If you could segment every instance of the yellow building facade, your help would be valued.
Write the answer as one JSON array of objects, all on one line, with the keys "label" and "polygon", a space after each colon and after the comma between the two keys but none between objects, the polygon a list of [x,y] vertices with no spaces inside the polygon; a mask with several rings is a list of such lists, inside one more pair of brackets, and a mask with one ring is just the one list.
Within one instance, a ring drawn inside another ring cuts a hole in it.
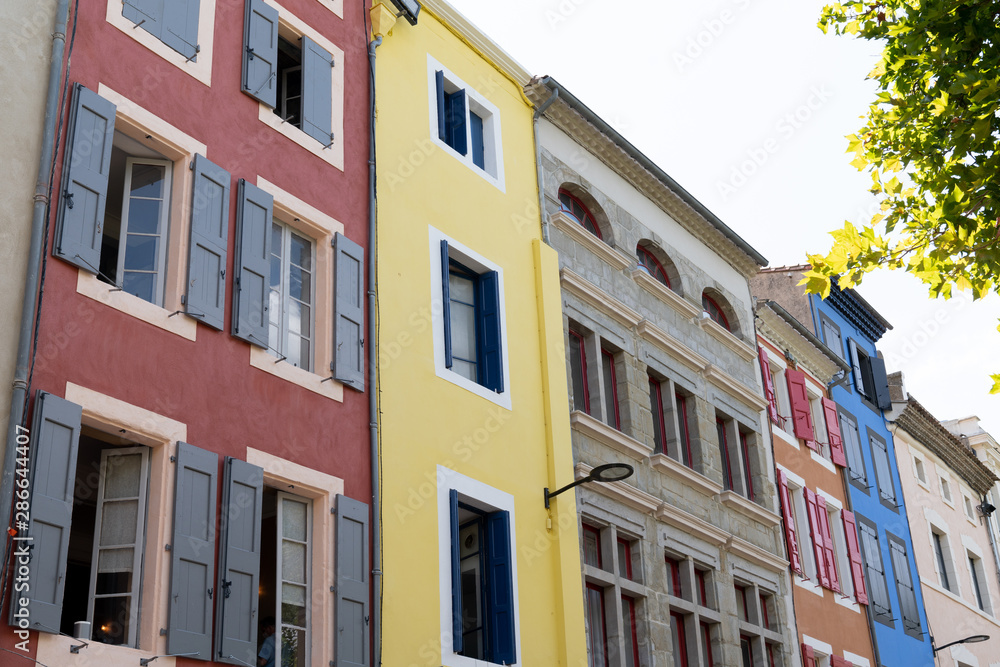
[{"label": "yellow building facade", "polygon": [[[531,77],[453,9],[441,2],[425,2],[415,25],[399,20],[390,31],[376,20],[375,31],[385,33],[376,53],[377,221],[382,560],[382,664],[394,666],[482,667],[493,664],[585,666],[586,654],[577,514],[572,490],[554,499],[546,510],[543,492],[573,482],[558,264],[555,251],[541,240],[531,105],[521,91]],[[374,18],[392,19],[376,5]]]}]

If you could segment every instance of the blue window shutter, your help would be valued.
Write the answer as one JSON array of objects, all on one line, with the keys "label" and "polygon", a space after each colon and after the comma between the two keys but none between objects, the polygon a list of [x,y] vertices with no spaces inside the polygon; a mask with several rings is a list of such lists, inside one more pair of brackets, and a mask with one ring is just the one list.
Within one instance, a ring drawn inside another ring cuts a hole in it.
[{"label": "blue window shutter", "polygon": [[63,185],[59,204],[53,255],[96,275],[100,261],[116,109],[114,104],[78,83],[74,87],[73,103],[69,118],[67,146],[64,159]]},{"label": "blue window shutter", "polygon": [[337,232],[334,239],[335,255],[334,350],[334,375],[337,380],[358,391],[365,390],[364,320],[364,250],[359,245]]},{"label": "blue window shutter", "polygon": [[200,0],[165,0],[163,8],[163,24],[160,36],[161,41],[188,59],[195,60],[199,49],[198,42],[198,27],[200,4]]},{"label": "blue window shutter", "polygon": [[877,356],[873,356],[869,358],[872,378],[874,386],[873,390],[876,405],[881,409],[886,410],[892,408],[892,402],[889,393],[886,370],[885,361]]},{"label": "blue window shutter", "polygon": [[123,0],[122,15],[150,34],[162,39],[164,12],[164,3],[170,3],[174,0]]},{"label": "blue window shutter", "polygon": [[463,621],[461,587],[460,548],[458,498],[458,492],[453,489],[449,491],[451,548],[452,612],[453,651],[460,654],[464,647],[463,634]]},{"label": "blue window shutter", "polygon": [[505,511],[497,511],[486,516],[487,579],[487,620],[488,644],[491,648],[490,662],[511,665],[516,662],[513,589],[509,513]]},{"label": "blue window shutter", "polygon": [[443,303],[442,313],[444,333],[445,361],[446,368],[452,368],[453,362],[451,332],[450,303],[450,271],[449,250],[447,241],[441,240],[441,260]]},{"label": "blue window shutter", "polygon": [[337,632],[335,636],[336,656],[334,667],[370,667],[369,576],[371,566],[369,562],[369,505],[338,494],[336,510],[336,614]]},{"label": "blue window shutter", "polygon": [[[12,543],[16,558],[20,549],[30,547],[27,583],[29,587],[12,595],[10,625],[18,625],[19,616],[28,620],[27,629],[58,634],[60,627],[74,499],[78,446],[83,408],[54,395],[39,391],[36,396],[30,446],[30,519],[27,534],[33,540]],[[19,601],[26,598],[28,604],[22,608]],[[25,488],[15,482],[18,491]]]},{"label": "blue window shutter", "polygon": [[478,282],[479,298],[479,332],[481,384],[485,387],[499,393],[504,391],[502,355],[502,336],[501,327],[498,272],[492,271],[481,275]]},{"label": "blue window shutter", "polygon": [[302,130],[325,146],[331,145],[333,141],[332,130],[332,72],[333,62],[332,55],[307,36],[303,35],[301,39],[302,53]]},{"label": "blue window shutter", "polygon": [[484,123],[482,118],[477,114],[470,112],[469,117],[470,121],[471,139],[472,144],[471,148],[473,163],[480,168],[485,170],[484,143]]},{"label": "blue window shutter", "polygon": [[167,634],[167,654],[198,653],[194,657],[201,660],[212,660],[212,617],[215,555],[218,455],[183,442],[178,442],[175,466],[175,483],[173,529],[170,552],[171,564]]},{"label": "blue window shutter", "polygon": [[223,498],[220,516],[220,547],[216,603],[218,630],[216,634],[217,660],[233,664],[255,664],[257,651],[258,606],[263,482],[263,468],[227,456],[223,468]]},{"label": "blue window shutter", "polygon": [[244,32],[244,47],[242,65],[242,91],[272,108],[276,106],[277,80],[278,26],[279,17],[278,11],[261,0],[247,0],[246,5]]},{"label": "blue window shutter", "polygon": [[466,94],[464,89],[451,94],[446,94],[446,102],[445,102],[447,117],[446,121],[448,138],[446,142],[459,153],[463,156],[467,154],[466,121]]},{"label": "blue window shutter", "polygon": [[446,98],[444,90],[444,78],[443,71],[438,70],[435,75],[436,87],[436,101],[439,139],[447,143],[448,142],[446,117],[447,113],[446,104]]},{"label": "blue window shutter", "polygon": [[230,196],[230,174],[198,153],[194,161],[194,188],[192,204],[186,302],[187,313],[201,322],[219,330],[223,330]]},{"label": "blue window shutter", "polygon": [[235,277],[233,295],[232,335],[263,348],[268,348],[269,322],[271,235],[273,208],[273,196],[240,178],[238,186],[237,226],[234,265]]}]

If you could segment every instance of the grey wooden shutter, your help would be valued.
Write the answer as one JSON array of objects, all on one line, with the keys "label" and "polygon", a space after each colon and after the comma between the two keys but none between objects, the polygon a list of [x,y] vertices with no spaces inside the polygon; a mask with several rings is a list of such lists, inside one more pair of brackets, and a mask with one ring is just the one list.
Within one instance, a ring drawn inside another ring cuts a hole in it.
[{"label": "grey wooden shutter", "polygon": [[336,667],[368,667],[370,663],[369,628],[369,538],[368,531],[369,505],[342,495],[337,495],[336,544],[336,604],[335,615],[337,630],[335,637]]},{"label": "grey wooden shutter", "polygon": [[885,361],[877,356],[869,357],[873,387],[874,401],[879,408],[885,410],[890,409],[892,406],[887,380]]},{"label": "grey wooden shutter", "polygon": [[235,277],[233,295],[232,335],[264,348],[268,347],[269,318],[268,309],[270,294],[271,233],[273,209],[273,196],[240,178],[238,185],[237,226],[234,265]]},{"label": "grey wooden shutter", "polygon": [[223,496],[220,531],[219,575],[216,590],[218,629],[216,633],[217,660],[233,664],[256,664],[257,643],[259,578],[261,550],[261,525],[263,482],[263,468],[227,456],[224,463]]},{"label": "grey wooden shutter", "polygon": [[334,352],[333,370],[335,379],[358,391],[365,391],[364,318],[364,250],[359,245],[337,232],[334,239],[335,255]]},{"label": "grey wooden shutter", "polygon": [[866,392],[864,383],[864,379],[861,368],[857,345],[853,339],[849,339],[848,344],[850,360],[852,367],[855,388],[864,396]]},{"label": "grey wooden shutter", "polygon": [[200,5],[200,0],[165,0],[163,10],[163,25],[160,38],[165,44],[190,60],[196,60],[196,55],[199,51],[198,40],[198,25]]},{"label": "grey wooden shutter", "polygon": [[202,322],[219,330],[223,329],[230,195],[230,174],[201,155],[197,154],[194,161],[194,189],[192,203],[187,292],[185,302],[188,314]]},{"label": "grey wooden shutter", "polygon": [[278,11],[261,0],[247,0],[246,4],[244,34],[244,48],[242,66],[242,91],[272,108],[276,106],[277,80],[278,27]]},{"label": "grey wooden shutter", "polygon": [[218,455],[186,443],[178,442],[175,466],[176,481],[174,503],[173,532],[170,545],[171,563],[167,633],[167,652],[172,654],[185,653],[198,653],[194,657],[201,660],[212,660],[212,616],[216,533],[215,529],[218,464]]},{"label": "grey wooden shutter", "polygon": [[302,130],[325,146],[331,145],[333,141],[332,130],[332,74],[333,60],[332,55],[307,36],[303,35],[301,39],[302,55]]},{"label": "grey wooden shutter", "polygon": [[164,2],[168,4],[176,0],[123,0],[122,15],[127,19],[135,23],[136,28],[141,28],[152,35],[162,39],[164,11]]},{"label": "grey wooden shutter", "polygon": [[[36,397],[33,425],[30,434],[30,484],[22,487],[20,476],[15,483],[15,502],[23,502],[17,493],[26,490],[30,492],[30,512],[14,511],[14,525],[32,540],[13,542],[15,562],[20,562],[21,554],[29,551],[27,589],[20,589],[12,595],[10,624],[17,625],[22,618],[28,620],[25,629],[54,633],[59,632],[65,582],[74,498],[78,444],[81,426],[82,407],[40,390]],[[19,604],[23,599],[29,603],[23,607]],[[22,522],[29,524],[25,532]]]},{"label": "grey wooden shutter", "polygon": [[117,106],[76,82],[74,86],[73,104],[70,113],[63,172],[63,183],[59,204],[53,254],[70,263],[95,274],[99,268],[116,110]]}]

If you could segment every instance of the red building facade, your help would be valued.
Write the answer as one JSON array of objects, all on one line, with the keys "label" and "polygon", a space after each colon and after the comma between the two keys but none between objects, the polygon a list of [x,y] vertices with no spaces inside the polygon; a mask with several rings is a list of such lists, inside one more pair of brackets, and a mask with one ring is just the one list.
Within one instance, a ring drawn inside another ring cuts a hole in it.
[{"label": "red building facade", "polygon": [[28,455],[17,472],[30,489],[29,517],[10,547],[27,571],[7,583],[11,627],[0,633],[0,647],[50,665],[130,665],[153,656],[177,655],[177,665],[207,661],[255,665],[262,650],[277,654],[277,664],[368,664],[368,506],[371,492],[364,338],[364,268],[367,243],[369,118],[366,5],[339,0],[101,0],[83,3],[70,21],[72,40],[57,157],[29,404]]}]

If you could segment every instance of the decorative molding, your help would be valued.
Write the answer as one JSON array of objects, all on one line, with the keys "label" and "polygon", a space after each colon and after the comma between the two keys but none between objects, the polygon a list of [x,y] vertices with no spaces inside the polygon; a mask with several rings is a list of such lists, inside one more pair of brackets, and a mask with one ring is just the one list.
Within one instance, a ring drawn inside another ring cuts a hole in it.
[{"label": "decorative molding", "polygon": [[683,510],[673,506],[666,502],[662,502],[656,509],[655,518],[680,530],[715,546],[723,546],[732,538],[727,532]]},{"label": "decorative molding", "polygon": [[741,557],[749,561],[775,572],[786,572],[790,562],[774,554],[753,544],[735,536],[730,536],[724,548],[730,553]]},{"label": "decorative molding", "polygon": [[730,490],[718,494],[713,498],[725,506],[738,512],[762,524],[772,527],[779,525],[781,521],[781,517],[773,512],[757,504]]},{"label": "decorative molding", "polygon": [[643,318],[640,314],[606,292],[582,277],[568,268],[562,268],[561,273],[561,286],[568,292],[585,301],[597,310],[609,316],[630,328],[638,325]]},{"label": "decorative molding", "polygon": [[[594,484],[588,487],[589,490],[621,502],[644,513],[652,514],[660,506],[662,501],[656,497],[622,481],[615,482]],[[576,479],[582,479],[591,473],[592,467],[584,463],[578,463],[575,467]]]},{"label": "decorative molding", "polygon": [[575,241],[589,250],[617,270],[623,270],[635,263],[636,259],[612,247],[587,230],[581,225],[568,216],[563,210],[549,215],[550,222],[557,228],[569,236]]},{"label": "decorative molding", "polygon": [[708,496],[714,497],[721,492],[723,487],[718,483],[662,453],[650,456],[650,463],[654,469]]},{"label": "decorative molding", "polygon": [[651,293],[679,313],[682,317],[691,318],[698,316],[702,311],[701,307],[690,302],[678,293],[664,285],[643,269],[636,269],[631,272],[632,279],[639,285]]},{"label": "decorative molding", "polygon": [[701,372],[710,364],[709,360],[644,318],[638,325],[638,332],[641,337],[657,346],[674,358],[695,370]]},{"label": "decorative molding", "polygon": [[767,399],[758,391],[753,390],[723,371],[713,364],[708,364],[702,371],[703,376],[718,387],[744,404],[758,411],[762,410],[768,406]]},{"label": "decorative molding", "polygon": [[571,413],[570,418],[572,429],[638,461],[643,461],[653,454],[653,449],[635,439],[581,411],[576,410]]},{"label": "decorative molding", "polygon": [[757,352],[754,348],[741,340],[709,317],[705,316],[700,313],[692,319],[694,319],[694,323],[707,332],[736,354],[746,362],[749,362],[756,358]]}]

